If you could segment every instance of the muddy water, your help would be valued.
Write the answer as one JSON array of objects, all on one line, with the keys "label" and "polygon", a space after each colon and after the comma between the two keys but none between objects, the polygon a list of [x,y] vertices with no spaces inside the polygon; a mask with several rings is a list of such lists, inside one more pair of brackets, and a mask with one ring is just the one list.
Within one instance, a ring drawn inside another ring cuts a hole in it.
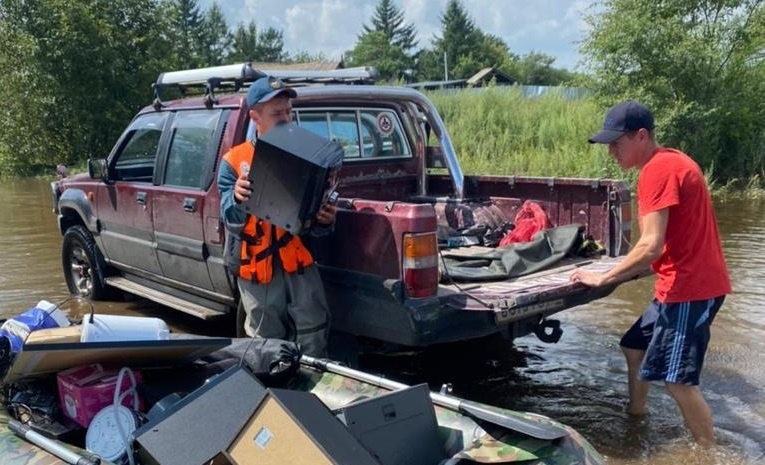
[{"label": "muddy water", "polygon": [[[620,335],[637,318],[651,293],[651,280],[627,283],[602,301],[559,314],[565,332],[559,344],[543,344],[533,337],[518,339],[512,351],[494,345],[493,350],[478,351],[475,344],[449,347],[411,357],[369,358],[364,363],[407,381],[426,380],[436,387],[448,382],[456,395],[501,406],[545,414],[575,427],[607,457],[610,464],[625,465],[671,464],[696,465],[744,465],[765,464],[765,270],[765,257],[762,252],[765,241],[765,202],[745,200],[717,204],[718,218],[735,289],[716,318],[701,384],[711,408],[720,445],[708,452],[694,449],[674,403],[660,384],[653,386],[649,399],[650,414],[639,421],[625,415],[626,370],[618,346]],[[48,181],[31,180],[3,180],[0,187],[0,318],[18,313],[42,299],[61,303],[68,295],[61,269],[60,240],[51,206]],[[125,302],[96,302],[96,312],[161,316],[176,330],[223,335],[227,328],[206,324],[140,300]],[[88,303],[67,303],[73,314],[89,311]]]}]

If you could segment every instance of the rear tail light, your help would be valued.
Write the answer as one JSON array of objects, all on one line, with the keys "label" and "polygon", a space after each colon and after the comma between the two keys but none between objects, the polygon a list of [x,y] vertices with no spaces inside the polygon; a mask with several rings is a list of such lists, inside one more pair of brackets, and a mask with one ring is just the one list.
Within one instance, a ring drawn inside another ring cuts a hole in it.
[{"label": "rear tail light", "polygon": [[409,233],[404,235],[403,260],[403,270],[404,284],[407,295],[414,298],[427,297],[436,295],[438,286],[438,252],[436,234],[430,233]]}]

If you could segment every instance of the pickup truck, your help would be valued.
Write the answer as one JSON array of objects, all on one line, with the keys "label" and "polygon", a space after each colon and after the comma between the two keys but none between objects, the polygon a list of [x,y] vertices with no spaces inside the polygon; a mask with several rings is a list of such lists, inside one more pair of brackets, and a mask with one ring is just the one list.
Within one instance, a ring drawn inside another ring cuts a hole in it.
[{"label": "pickup truck", "polygon": [[[53,204],[61,234],[63,271],[70,293],[94,299],[108,299],[115,288],[206,320],[229,315],[240,334],[243,319],[234,278],[227,272],[222,255],[224,239],[216,180],[217,165],[228,149],[253,135],[243,91],[258,76],[273,74],[294,86],[298,96],[293,100],[294,124],[342,144],[345,151],[338,189],[340,195],[334,233],[309,243],[320,268],[332,313],[332,330],[394,346],[422,347],[501,334],[508,340],[532,333],[554,343],[560,336],[559,322],[547,318],[556,313],[606,296],[615,286],[595,290],[567,280],[573,266],[604,271],[616,265],[628,250],[631,230],[631,204],[629,188],[620,180],[554,178],[463,174],[442,117],[424,94],[406,87],[371,85],[374,69],[353,69],[319,72],[259,71],[246,64],[161,73],[154,87],[155,101],[137,113],[106,158],[88,160],[88,171],[52,183]],[[551,267],[528,275],[460,283],[439,270],[443,252],[482,253],[492,249],[483,244],[468,246],[449,213],[490,209],[497,222],[510,224],[526,200],[541,205],[553,226],[577,224],[605,253],[589,258],[570,256]],[[163,102],[162,96],[171,90],[181,97]]]}]

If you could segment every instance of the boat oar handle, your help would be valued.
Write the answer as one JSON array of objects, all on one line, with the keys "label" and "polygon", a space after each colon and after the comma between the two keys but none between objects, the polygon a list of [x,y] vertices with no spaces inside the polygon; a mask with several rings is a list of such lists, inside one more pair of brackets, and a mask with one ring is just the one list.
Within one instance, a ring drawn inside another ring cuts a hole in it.
[{"label": "boat oar handle", "polygon": [[8,428],[22,438],[32,443],[72,465],[100,465],[101,459],[97,457],[87,457],[72,451],[59,443],[40,434],[31,429],[31,427],[14,419],[10,419],[8,423]]},{"label": "boat oar handle", "polygon": [[[479,422],[483,421],[498,426],[536,438],[546,440],[554,440],[570,435],[568,430],[547,420],[532,420],[515,415],[497,412],[478,404],[447,395],[431,392],[430,395],[432,402],[436,405],[459,412]],[[301,363],[317,369],[349,377],[372,385],[390,390],[399,390],[408,388],[408,385],[350,368],[333,362],[304,355],[301,358]]]}]

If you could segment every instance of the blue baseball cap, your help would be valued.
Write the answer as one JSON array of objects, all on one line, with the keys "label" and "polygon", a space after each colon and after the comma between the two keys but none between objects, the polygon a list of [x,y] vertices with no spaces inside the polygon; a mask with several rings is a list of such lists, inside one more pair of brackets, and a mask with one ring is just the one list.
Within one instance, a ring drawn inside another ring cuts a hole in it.
[{"label": "blue baseball cap", "polygon": [[258,79],[250,85],[247,95],[247,104],[249,108],[258,103],[264,103],[285,92],[290,98],[294,98],[297,95],[294,89],[287,87],[283,81],[272,76],[267,76]]},{"label": "blue baseball cap", "polygon": [[654,119],[652,113],[645,105],[633,100],[627,100],[612,107],[607,114],[601,130],[588,139],[588,143],[594,143],[609,144],[628,132],[641,129],[654,130]]}]

